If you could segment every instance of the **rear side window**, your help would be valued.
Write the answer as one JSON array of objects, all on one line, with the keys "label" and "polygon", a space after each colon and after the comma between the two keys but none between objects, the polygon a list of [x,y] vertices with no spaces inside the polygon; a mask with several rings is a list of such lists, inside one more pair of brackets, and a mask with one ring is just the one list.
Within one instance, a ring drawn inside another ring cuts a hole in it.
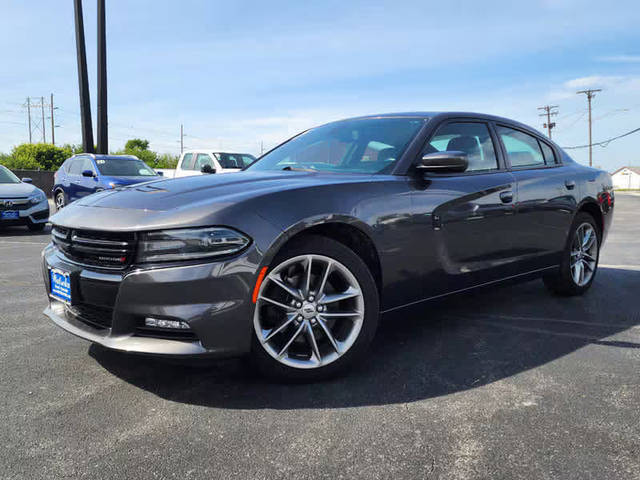
[{"label": "rear side window", "polygon": [[215,166],[213,161],[209,155],[210,154],[199,154],[198,153],[197,158],[195,165],[195,170],[199,170],[200,171],[205,165],[209,165],[211,167],[215,169]]},{"label": "rear side window", "polygon": [[[432,153],[439,151],[461,151],[467,154],[469,165],[466,171],[479,171],[494,170],[498,168],[497,160],[492,139],[487,125],[483,123],[459,122],[446,124],[438,129],[436,133],[432,138],[423,154]],[[379,154],[386,154],[388,150],[384,149]]]},{"label": "rear side window", "polygon": [[68,173],[72,175],[80,175],[82,172],[84,163],[84,159],[83,157],[79,157],[71,160],[70,164],[68,168]]},{"label": "rear side window", "polygon": [[497,131],[505,147],[511,166],[516,168],[521,167],[533,167],[545,165],[545,160],[537,139],[533,136],[517,130],[502,126],[498,126]]},{"label": "rear side window", "polygon": [[539,141],[544,156],[545,162],[548,165],[553,165],[557,163],[553,149],[549,146],[549,145],[542,141]]},{"label": "rear side window", "polygon": [[190,153],[186,153],[183,158],[180,168],[183,170],[193,170],[194,168],[193,155]]}]

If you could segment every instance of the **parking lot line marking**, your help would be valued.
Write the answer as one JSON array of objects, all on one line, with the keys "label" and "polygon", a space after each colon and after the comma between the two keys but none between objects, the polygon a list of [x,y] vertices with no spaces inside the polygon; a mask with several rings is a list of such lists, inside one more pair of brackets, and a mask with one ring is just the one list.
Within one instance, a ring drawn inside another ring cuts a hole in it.
[{"label": "parking lot line marking", "polygon": [[0,244],[17,244],[22,245],[26,244],[31,245],[46,245],[50,242],[42,243],[44,242],[39,242],[19,241],[10,241],[0,240]]},{"label": "parking lot line marking", "polygon": [[632,270],[640,271],[640,266],[638,265],[617,265],[603,264],[599,264],[598,267],[601,268],[619,269]]},{"label": "parking lot line marking", "polygon": [[619,347],[640,349],[640,343],[616,340],[603,340],[593,336],[564,332],[558,332],[550,330],[526,327],[520,327],[502,323],[479,320],[476,322],[483,324],[500,328],[504,328],[517,331],[550,335],[557,336],[569,337],[578,339],[587,340],[591,343],[606,346],[615,346]]},{"label": "parking lot line marking", "polygon": [[[515,320],[542,322],[564,323],[591,326],[610,327],[615,328],[636,329],[640,328],[640,325],[632,324],[625,324],[607,323],[560,319],[556,318],[538,317],[518,316],[493,314],[485,316],[496,319]],[[477,316],[470,316],[460,316],[460,318],[471,319],[477,318]]]}]

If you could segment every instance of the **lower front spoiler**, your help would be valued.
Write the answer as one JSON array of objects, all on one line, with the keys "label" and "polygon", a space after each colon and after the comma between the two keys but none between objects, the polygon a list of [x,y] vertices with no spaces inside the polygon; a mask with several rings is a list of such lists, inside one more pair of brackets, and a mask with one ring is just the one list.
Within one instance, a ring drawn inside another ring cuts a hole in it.
[{"label": "lower front spoiler", "polygon": [[59,302],[52,302],[50,306],[42,312],[57,325],[66,331],[78,337],[114,350],[132,353],[155,355],[184,357],[189,356],[214,356],[215,352],[205,349],[199,341],[194,342],[142,337],[131,335],[111,336],[111,329],[100,330],[92,329],[80,322],[68,318],[64,311],[64,305]]}]

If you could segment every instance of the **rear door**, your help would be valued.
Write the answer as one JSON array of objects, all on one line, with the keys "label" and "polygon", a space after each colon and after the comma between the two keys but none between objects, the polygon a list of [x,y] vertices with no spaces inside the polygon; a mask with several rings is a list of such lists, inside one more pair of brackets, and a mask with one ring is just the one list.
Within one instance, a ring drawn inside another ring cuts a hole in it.
[{"label": "rear door", "polygon": [[67,194],[69,201],[76,201],[79,197],[79,193],[81,188],[82,170],[84,163],[84,157],[78,156],[71,159],[68,171],[67,172],[67,177],[68,183]]},{"label": "rear door", "polygon": [[516,207],[515,227],[512,233],[514,244],[514,251],[522,270],[533,270],[558,264],[560,260],[560,253],[564,247],[576,206],[574,195],[575,185],[568,176],[568,168],[559,163],[556,151],[545,139],[508,124],[496,124],[496,131],[512,174],[516,181],[518,201]]},{"label": "rear door", "polygon": [[417,260],[425,298],[473,286],[505,277],[513,273],[511,266],[513,260],[511,231],[514,227],[514,216],[516,197],[514,178],[504,164],[495,134],[488,122],[466,118],[462,120],[451,120],[440,125],[423,149],[422,155],[438,151],[452,150],[466,152],[470,164],[466,172],[457,174],[426,174],[423,181],[417,181],[413,196],[415,213],[414,218],[422,224],[423,240],[423,250]]}]

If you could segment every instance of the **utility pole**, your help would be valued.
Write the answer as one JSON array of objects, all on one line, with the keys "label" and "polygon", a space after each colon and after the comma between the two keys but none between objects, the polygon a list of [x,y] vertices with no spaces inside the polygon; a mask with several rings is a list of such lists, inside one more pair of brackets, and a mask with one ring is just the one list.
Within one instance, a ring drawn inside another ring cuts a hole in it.
[{"label": "utility pole", "polygon": [[180,124],[180,154],[182,155],[184,148],[184,136],[183,124]]},{"label": "utility pole", "polygon": [[55,145],[55,131],[54,110],[54,106],[53,93],[51,93],[50,98],[50,102],[51,122],[51,133],[52,145]]},{"label": "utility pole", "polygon": [[32,137],[31,118],[31,112],[30,97],[27,97],[27,110],[28,114],[29,134],[29,142],[31,145],[32,141]]},{"label": "utility pole", "polygon": [[264,152],[264,143],[261,139],[261,156]]},{"label": "utility pole", "polygon": [[45,119],[45,115],[44,111],[45,107],[44,101],[44,97],[41,97],[41,102],[42,120],[42,127],[43,143],[46,143],[46,134]]},{"label": "utility pole", "polygon": [[89,89],[86,56],[86,52],[82,4],[82,0],[74,0],[74,8],[77,60],[80,106],[83,151],[86,153],[94,153],[94,148]]},{"label": "utility pole", "polygon": [[588,118],[589,150],[589,166],[592,167],[592,110],[591,108],[592,98],[595,97],[595,93],[603,90],[599,89],[589,89],[585,90],[576,92],[578,94],[584,94],[587,96],[588,104]]},{"label": "utility pole", "polygon": [[542,107],[538,107],[538,110],[542,110],[545,112],[539,115],[539,116],[543,117],[547,116],[547,122],[542,125],[548,130],[548,136],[550,140],[552,137],[551,132],[554,127],[555,129],[556,123],[551,121],[551,116],[554,116],[558,114],[557,107],[559,106],[555,105],[546,105]]},{"label": "utility pole", "polygon": [[98,90],[97,107],[97,153],[104,154],[108,154],[108,127],[107,104],[107,76],[106,53],[106,35],[105,12],[105,0],[98,0],[97,3],[97,51],[97,86]]}]

